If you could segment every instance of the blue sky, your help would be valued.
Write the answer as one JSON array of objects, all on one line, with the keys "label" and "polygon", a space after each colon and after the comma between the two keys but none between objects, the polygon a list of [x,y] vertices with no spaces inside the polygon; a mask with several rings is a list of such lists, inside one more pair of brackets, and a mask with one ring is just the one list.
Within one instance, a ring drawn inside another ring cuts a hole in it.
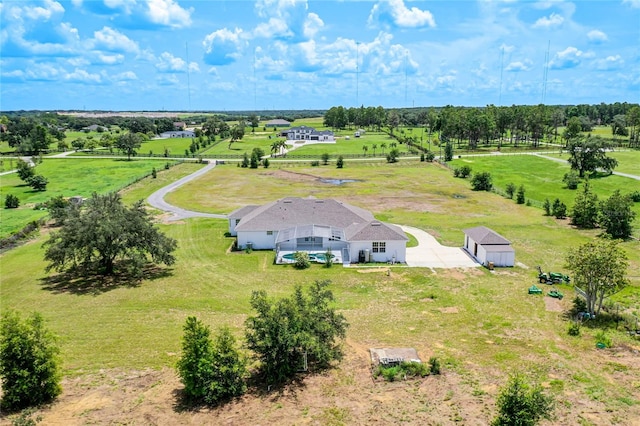
[{"label": "blue sky", "polygon": [[12,0],[0,2],[0,110],[30,109],[183,110],[324,109],[335,105],[401,107],[454,105],[569,104],[611,102],[640,102],[640,0],[574,1],[524,1],[502,0],[453,1],[414,1],[212,0],[188,1],[176,0]]}]

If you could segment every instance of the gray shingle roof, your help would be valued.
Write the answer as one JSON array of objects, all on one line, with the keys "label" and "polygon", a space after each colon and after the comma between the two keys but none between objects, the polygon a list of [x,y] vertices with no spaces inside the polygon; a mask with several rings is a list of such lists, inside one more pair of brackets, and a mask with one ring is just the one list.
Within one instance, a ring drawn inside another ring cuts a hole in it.
[{"label": "gray shingle roof", "polygon": [[248,205],[243,207],[242,207],[235,210],[228,215],[229,220],[230,219],[240,219],[252,211],[259,207],[258,205]]},{"label": "gray shingle roof", "polygon": [[499,234],[489,228],[482,226],[466,229],[463,232],[476,242],[481,245],[510,245],[511,243],[506,239]]},{"label": "gray shingle roof", "polygon": [[230,219],[241,218],[240,222],[235,229],[240,232],[261,231],[283,231],[289,228],[311,225],[322,226],[343,229],[346,241],[372,241],[376,240],[387,241],[407,241],[408,239],[403,231],[397,226],[377,221],[369,211],[340,201],[331,199],[299,198],[284,198],[262,206],[247,206],[233,212],[229,215]]},{"label": "gray shingle roof", "polygon": [[397,240],[404,241],[408,241],[408,238],[402,229],[396,225],[388,224],[376,220],[368,222],[350,225],[345,231],[345,236],[348,241],[378,241],[376,240],[389,241]]},{"label": "gray shingle roof", "polygon": [[248,231],[279,230],[296,226],[313,224],[345,228],[354,223],[360,223],[374,221],[375,219],[371,213],[363,209],[332,199],[325,200],[310,198],[284,198],[256,208],[244,216],[236,228],[237,231]]}]

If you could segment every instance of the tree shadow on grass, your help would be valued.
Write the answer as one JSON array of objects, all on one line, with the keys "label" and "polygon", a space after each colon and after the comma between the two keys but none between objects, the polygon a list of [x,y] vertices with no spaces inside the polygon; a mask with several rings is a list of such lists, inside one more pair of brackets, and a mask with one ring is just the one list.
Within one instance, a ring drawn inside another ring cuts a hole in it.
[{"label": "tree shadow on grass", "polygon": [[126,272],[117,272],[112,275],[103,275],[83,273],[76,271],[69,271],[60,273],[40,279],[42,288],[56,294],[60,294],[67,293],[77,295],[98,295],[122,287],[137,287],[141,284],[142,280],[153,280],[168,277],[172,274],[173,269],[167,268],[162,268],[155,265],[149,265],[144,267],[141,273],[133,275]]},{"label": "tree shadow on grass", "polygon": [[193,401],[186,395],[183,388],[174,389],[172,393],[174,398],[173,410],[177,413],[194,412],[213,410],[238,401],[244,397],[251,397],[259,399],[266,399],[273,403],[277,402],[284,397],[296,399],[298,392],[306,387],[304,380],[305,375],[300,375],[284,383],[277,385],[265,385],[260,379],[253,376],[247,380],[247,390],[244,395],[224,399],[215,404],[207,404],[201,401]]}]

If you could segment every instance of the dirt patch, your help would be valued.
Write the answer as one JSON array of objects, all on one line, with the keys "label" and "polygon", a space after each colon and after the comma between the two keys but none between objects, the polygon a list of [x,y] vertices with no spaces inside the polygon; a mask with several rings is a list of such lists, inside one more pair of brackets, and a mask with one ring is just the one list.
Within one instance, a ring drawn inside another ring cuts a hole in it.
[{"label": "dirt patch", "polygon": [[459,309],[456,307],[446,307],[442,308],[437,309],[442,313],[448,313],[446,314],[455,313],[459,313]]},{"label": "dirt patch", "polygon": [[382,273],[386,274],[389,270],[389,268],[359,268],[357,269],[356,269],[358,273],[368,274],[369,273]]},{"label": "dirt patch", "polygon": [[560,301],[558,299],[547,296],[544,297],[545,307],[546,311],[555,312],[563,312],[563,308]]}]

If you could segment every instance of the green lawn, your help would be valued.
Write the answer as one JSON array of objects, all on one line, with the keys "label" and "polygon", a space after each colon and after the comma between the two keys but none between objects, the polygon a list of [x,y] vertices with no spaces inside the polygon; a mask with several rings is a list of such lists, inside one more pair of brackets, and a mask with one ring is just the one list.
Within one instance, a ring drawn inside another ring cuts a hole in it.
[{"label": "green lawn", "polygon": [[[213,327],[229,325],[239,337],[249,310],[249,298],[253,290],[265,290],[274,297],[289,294],[295,284],[307,284],[316,279],[331,279],[339,309],[349,320],[348,340],[363,353],[369,347],[415,347],[419,353],[441,357],[446,370],[457,372],[462,381],[472,381],[478,389],[495,385],[497,378],[517,369],[560,382],[559,400],[594,400],[593,388],[600,389],[597,409],[627,418],[638,413],[637,369],[615,370],[602,367],[609,362],[627,363],[612,351],[595,351],[594,331],[584,327],[580,338],[568,337],[562,312],[547,311],[542,297],[526,295],[526,289],[536,281],[536,264],[547,270],[563,270],[566,250],[593,238],[597,232],[573,230],[566,222],[543,216],[539,209],[518,205],[497,195],[470,191],[468,181],[453,178],[451,171],[435,164],[403,162],[396,164],[348,164],[346,168],[294,166],[252,170],[223,165],[168,195],[167,200],[183,207],[212,212],[229,212],[242,205],[264,203],[285,196],[334,197],[371,210],[378,219],[425,229],[445,244],[461,246],[465,227],[488,225],[512,241],[519,266],[490,272],[484,269],[448,270],[394,267],[388,277],[386,267],[376,271],[315,265],[304,271],[274,264],[272,251],[228,252],[233,240],[224,236],[229,226],[225,220],[192,219],[160,227],[179,242],[176,264],[165,274],[132,286],[97,285],[86,291],[67,281],[55,282],[55,274],[45,275],[41,247],[44,237],[0,255],[2,309],[39,310],[60,338],[65,373],[75,375],[107,368],[135,369],[173,367],[180,352],[182,327],[187,316],[194,315]],[[615,298],[631,306],[640,305],[640,241],[622,243],[630,258],[629,278],[633,287]],[[145,197],[161,185],[148,177],[124,194],[127,201]],[[608,330],[615,343],[632,347],[635,343],[621,331]],[[319,178],[359,179],[341,186],[320,183]],[[571,305],[572,289],[568,286],[558,286],[567,296],[560,304],[565,310]],[[177,178],[198,166],[190,165],[169,171]],[[580,407],[565,403],[562,412],[579,413]],[[511,177],[521,167],[531,167],[531,163],[513,163]]]},{"label": "green lawn", "polygon": [[[629,151],[617,151],[609,153],[606,155],[617,159],[619,163],[617,167],[614,170],[618,172],[632,174],[640,176],[640,150],[633,150]],[[565,153],[562,154],[556,153],[554,154],[545,154],[557,158],[568,159],[569,155]]]},{"label": "green lawn", "polygon": [[2,222],[0,226],[0,237],[4,237],[13,232],[20,230],[27,222],[44,216],[45,212],[32,210],[35,203],[41,203],[55,196],[62,195],[66,197],[78,195],[89,197],[94,192],[102,193],[119,189],[150,172],[153,167],[160,169],[163,163],[157,161],[145,160],[130,161],[107,159],[49,159],[45,158],[42,164],[37,165],[36,171],[49,179],[47,190],[43,192],[36,192],[22,182],[16,174],[3,175],[0,179],[0,194],[4,208],[4,198],[9,194],[16,195],[20,201],[20,207],[16,209],[2,209]]},{"label": "green lawn", "polygon": [[[542,202],[547,198],[552,201],[557,197],[570,208],[572,208],[577,191],[567,189],[562,181],[563,175],[570,170],[569,165],[531,155],[519,155],[515,156],[502,156],[478,157],[464,156],[460,159],[456,159],[450,163],[453,168],[465,165],[471,166],[473,172],[491,172],[493,184],[503,191],[508,183],[514,183],[517,187],[524,185],[526,198]],[[640,187],[639,181],[624,177],[613,175],[590,179],[593,191],[602,199],[608,197],[617,189],[621,189],[623,193],[629,192],[634,188]],[[640,204],[636,203],[634,209],[638,214],[635,224],[640,224]]]}]

